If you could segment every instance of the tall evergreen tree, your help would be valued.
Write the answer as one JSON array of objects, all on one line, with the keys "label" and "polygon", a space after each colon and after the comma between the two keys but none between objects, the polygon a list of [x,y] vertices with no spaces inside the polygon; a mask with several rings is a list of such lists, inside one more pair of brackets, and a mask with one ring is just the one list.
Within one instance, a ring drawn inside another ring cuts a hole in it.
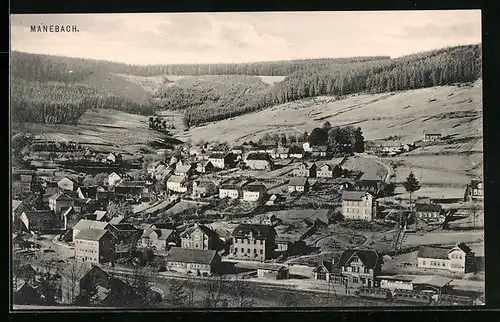
[{"label": "tall evergreen tree", "polygon": [[354,135],[354,151],[358,153],[363,153],[364,151],[364,137],[362,131],[360,127],[358,127],[355,132]]},{"label": "tall evergreen tree", "polygon": [[405,189],[409,194],[410,212],[412,215],[413,213],[412,197],[414,192],[419,190],[421,186],[420,185],[413,172],[411,170],[410,173],[403,184],[403,185]]}]

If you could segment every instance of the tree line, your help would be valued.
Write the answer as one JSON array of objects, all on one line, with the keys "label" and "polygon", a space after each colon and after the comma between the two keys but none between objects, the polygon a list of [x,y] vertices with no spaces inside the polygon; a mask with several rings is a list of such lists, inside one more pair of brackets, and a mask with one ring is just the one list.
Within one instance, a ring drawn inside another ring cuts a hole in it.
[{"label": "tree line", "polygon": [[190,90],[189,99],[196,103],[191,105],[189,101],[181,102],[179,106],[190,106],[184,112],[184,125],[188,127],[229,118],[248,113],[261,110],[271,106],[311,97],[325,95],[334,96],[341,98],[347,95],[359,93],[376,93],[407,90],[475,81],[481,76],[481,54],[479,45],[469,45],[431,51],[390,60],[376,60],[338,64],[333,64],[326,66],[315,66],[298,70],[291,74],[282,81],[266,88],[252,91],[247,91],[220,105],[212,102],[199,103],[203,94],[195,95],[196,90]]},{"label": "tree line", "polygon": [[339,64],[377,60],[386,60],[391,58],[386,56],[340,58],[312,59],[285,61],[278,61],[258,62],[237,64],[233,63],[217,64],[167,64],[145,65],[134,65],[101,60],[97,60],[56,56],[35,54],[14,51],[11,55],[11,76],[32,81],[56,81],[68,83],[81,81],[93,74],[104,72],[134,75],[138,76],[179,75],[239,75],[286,76],[300,69],[306,69],[312,66],[327,66],[333,64]]},{"label": "tree line", "polygon": [[11,82],[11,113],[13,121],[55,124],[65,123],[66,124],[76,124],[87,109],[94,108],[109,108],[137,114],[149,115],[154,112],[154,108],[150,105],[143,105],[98,89],[79,84],[69,84],[57,82],[49,82],[27,81],[15,78]]}]

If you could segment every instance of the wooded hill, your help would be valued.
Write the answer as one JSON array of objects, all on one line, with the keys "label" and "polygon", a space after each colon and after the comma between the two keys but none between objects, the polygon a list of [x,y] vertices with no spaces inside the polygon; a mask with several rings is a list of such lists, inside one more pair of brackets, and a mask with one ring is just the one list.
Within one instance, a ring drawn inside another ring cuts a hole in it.
[{"label": "wooded hill", "polygon": [[[324,95],[342,96],[358,93],[374,93],[398,91],[475,81],[481,76],[481,52],[479,44],[446,48],[393,59],[386,57],[364,57],[333,59],[320,59],[242,64],[186,65],[166,65],[136,66],[111,62],[21,53],[17,52],[12,53],[11,72],[13,77],[12,106],[14,120],[38,122],[74,122],[84,110],[90,107],[114,108],[134,113],[147,114],[156,109],[183,109],[185,114],[184,121],[186,128],[264,109],[275,105],[313,96]],[[123,82],[125,89],[115,83],[112,89],[104,82],[92,81],[92,77],[115,73],[143,76],[168,75],[210,75],[201,77],[186,77],[172,83],[165,84],[149,97],[136,88]],[[286,76],[284,80],[270,86],[254,75],[269,76],[281,75]],[[64,103],[70,108],[69,116],[62,117]],[[19,93],[30,92],[24,87],[36,87],[28,97]],[[142,96],[140,102],[133,99]],[[16,109],[23,111],[14,113]]]}]

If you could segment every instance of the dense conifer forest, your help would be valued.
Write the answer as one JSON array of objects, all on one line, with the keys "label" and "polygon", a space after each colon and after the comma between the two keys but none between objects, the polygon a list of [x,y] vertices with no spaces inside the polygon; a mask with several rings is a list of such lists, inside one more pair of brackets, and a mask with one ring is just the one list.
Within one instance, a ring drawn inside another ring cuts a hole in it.
[{"label": "dense conifer forest", "polygon": [[[149,115],[156,109],[167,109],[184,110],[185,127],[189,127],[208,122],[220,120],[264,109],[274,105],[320,95],[342,96],[357,93],[375,93],[397,91],[475,81],[481,76],[481,51],[479,45],[467,45],[430,51],[393,59],[386,57],[360,57],[336,59],[319,59],[238,64],[159,65],[141,66],[102,61],[14,52],[11,56],[11,103],[13,120],[18,121],[52,123],[75,123],[87,108],[112,108],[134,113]],[[104,86],[94,86],[89,79],[98,74],[102,74],[126,74],[138,76],[180,75],[203,76],[182,78],[173,84],[167,84],[151,95],[151,99],[138,101],[134,100],[134,95],[127,95],[130,89],[109,90]],[[284,80],[273,85],[265,84],[258,76],[286,76]]]}]

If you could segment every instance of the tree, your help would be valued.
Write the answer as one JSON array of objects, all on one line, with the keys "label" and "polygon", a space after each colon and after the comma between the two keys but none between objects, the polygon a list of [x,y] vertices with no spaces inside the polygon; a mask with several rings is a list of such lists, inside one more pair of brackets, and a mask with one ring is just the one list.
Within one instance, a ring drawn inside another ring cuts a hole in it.
[{"label": "tree", "polygon": [[187,304],[185,302],[188,296],[185,291],[184,288],[183,284],[181,281],[173,279],[170,282],[168,290],[169,290],[168,294],[165,300],[167,302],[171,305],[175,307],[183,307]]},{"label": "tree", "polygon": [[253,298],[256,294],[256,290],[254,285],[250,282],[242,280],[236,280],[231,284],[229,292],[231,296],[232,301],[236,307],[249,307],[253,306],[254,302],[254,298]]},{"label": "tree", "polygon": [[298,296],[294,293],[284,291],[279,295],[278,300],[278,306],[283,307],[290,308],[294,308],[299,306],[300,302]]},{"label": "tree", "polygon": [[287,144],[287,138],[285,133],[282,133],[281,138],[281,145],[286,146]]},{"label": "tree", "polygon": [[308,141],[312,146],[319,145],[326,145],[328,141],[328,133],[325,129],[321,128],[315,128],[311,133],[309,136]]},{"label": "tree", "polygon": [[414,192],[419,190],[420,186],[418,181],[412,171],[410,171],[410,173],[403,184],[404,187],[407,193],[408,192],[409,193],[410,213],[413,214],[412,199],[413,194]]},{"label": "tree", "polygon": [[[67,284],[68,290],[68,298],[70,303],[75,303],[80,292],[80,281],[85,273],[82,265],[76,261],[72,261],[66,268],[67,276],[64,276],[63,278]],[[82,298],[83,296],[79,297]]]},{"label": "tree", "polygon": [[355,132],[354,135],[354,151],[358,153],[363,153],[364,151],[364,139],[362,131],[360,127],[358,127]]},{"label": "tree", "polygon": [[123,216],[127,218],[132,215],[132,210],[130,205],[125,202],[118,202],[110,201],[106,209],[107,210],[107,214],[110,219],[119,216]]},{"label": "tree", "polygon": [[226,275],[215,275],[217,276],[207,277],[203,284],[206,294],[204,299],[204,303],[206,307],[212,308],[216,308],[222,306],[226,300],[224,296],[228,290],[228,283]]},{"label": "tree", "polygon": [[300,141],[303,142],[308,142],[309,138],[309,133],[306,131],[305,131],[300,138]]},{"label": "tree", "polygon": [[152,306],[158,302],[158,295],[152,288],[152,286],[156,280],[157,276],[157,272],[156,272],[151,269],[144,268],[137,265],[138,266],[134,266],[131,276],[130,285],[134,290],[137,300],[137,304],[143,307],[148,307]]},{"label": "tree", "polygon": [[332,127],[330,122],[328,121],[326,121],[323,125],[323,129],[325,129],[327,131]]}]

